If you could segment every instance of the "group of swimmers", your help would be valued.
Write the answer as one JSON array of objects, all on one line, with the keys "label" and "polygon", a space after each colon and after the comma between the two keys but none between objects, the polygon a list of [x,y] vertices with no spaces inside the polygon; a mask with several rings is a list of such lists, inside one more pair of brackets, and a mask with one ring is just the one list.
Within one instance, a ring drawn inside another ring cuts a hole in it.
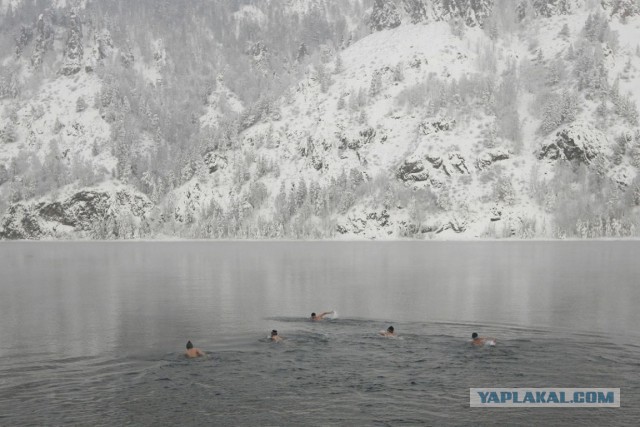
[{"label": "group of swimmers", "polygon": [[[495,338],[489,337],[481,337],[475,332],[473,331],[471,344],[474,346],[482,346],[487,345],[494,346],[496,342]],[[194,347],[190,340],[186,345],[186,349],[185,356],[188,358],[193,358],[203,356],[206,354],[201,350]],[[332,310],[328,312],[324,312],[318,315],[315,312],[311,313],[310,321],[318,321],[325,320],[325,316],[334,313]],[[380,331],[379,335],[386,337],[396,337],[395,327],[390,326],[385,330]],[[271,332],[269,339],[273,342],[282,342],[284,338],[279,335],[277,330],[273,329]]]}]

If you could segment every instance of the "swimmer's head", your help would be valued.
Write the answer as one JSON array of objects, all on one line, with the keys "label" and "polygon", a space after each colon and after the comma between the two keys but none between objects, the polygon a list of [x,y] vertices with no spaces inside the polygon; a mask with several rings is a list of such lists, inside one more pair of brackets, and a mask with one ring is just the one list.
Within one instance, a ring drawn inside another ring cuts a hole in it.
[{"label": "swimmer's head", "polygon": [[271,333],[272,338],[273,336],[277,336],[278,334],[277,330],[272,330]]},{"label": "swimmer's head", "polygon": [[478,338],[478,334],[475,332],[473,333],[472,334],[472,339],[474,339]]},{"label": "swimmer's head", "polygon": [[311,318],[316,318],[316,313],[314,312],[312,313],[311,314]]},{"label": "swimmer's head", "polygon": [[389,326],[387,330],[387,332],[392,333],[394,333],[394,328],[393,326]]},{"label": "swimmer's head", "polygon": [[186,347],[188,350],[193,348],[193,343],[192,345],[191,341],[188,341],[186,345]]}]

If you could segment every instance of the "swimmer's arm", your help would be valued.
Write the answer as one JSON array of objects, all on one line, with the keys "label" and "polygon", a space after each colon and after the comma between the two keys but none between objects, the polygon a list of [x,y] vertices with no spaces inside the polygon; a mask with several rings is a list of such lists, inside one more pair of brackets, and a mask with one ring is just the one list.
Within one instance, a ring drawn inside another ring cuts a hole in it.
[{"label": "swimmer's arm", "polygon": [[317,316],[317,317],[321,319],[325,316],[329,314],[333,313],[333,311],[327,311],[329,312],[324,312]]},{"label": "swimmer's arm", "polygon": [[197,350],[197,355],[200,356],[204,356],[205,354],[202,350],[198,349]]}]

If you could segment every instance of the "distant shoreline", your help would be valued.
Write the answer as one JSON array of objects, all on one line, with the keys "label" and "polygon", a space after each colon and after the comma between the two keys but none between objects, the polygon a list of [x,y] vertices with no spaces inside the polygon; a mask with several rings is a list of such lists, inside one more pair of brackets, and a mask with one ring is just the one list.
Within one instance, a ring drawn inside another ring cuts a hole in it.
[{"label": "distant shoreline", "polygon": [[0,240],[0,244],[7,243],[373,243],[492,243],[555,242],[555,243],[566,242],[636,242],[640,241],[640,237],[622,238],[591,238],[587,239],[573,238],[560,239],[540,238],[534,238],[528,239],[516,238],[492,239],[488,238],[432,239],[386,239],[382,240],[372,239],[190,239],[177,237],[175,238],[141,239],[122,239],[106,240],[84,239],[32,239]]}]

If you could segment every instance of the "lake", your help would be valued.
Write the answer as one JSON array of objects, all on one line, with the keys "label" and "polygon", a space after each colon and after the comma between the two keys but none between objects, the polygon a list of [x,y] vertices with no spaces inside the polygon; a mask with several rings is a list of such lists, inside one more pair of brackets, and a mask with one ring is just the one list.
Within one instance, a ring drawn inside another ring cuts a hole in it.
[{"label": "lake", "polygon": [[[9,242],[0,245],[0,424],[167,425],[183,423],[221,425],[470,425],[500,423],[590,425],[634,425],[640,418],[640,273],[640,242],[563,242],[183,242],[51,243]],[[469,387],[620,387],[622,408],[599,409],[503,409],[469,408]],[[475,348],[468,344],[473,331],[498,338],[496,347]],[[208,353],[204,358],[189,360],[182,356],[187,339]],[[337,311],[330,321],[309,322],[310,312]],[[271,343],[266,336],[274,328],[286,339],[281,344]],[[377,333],[393,324],[399,337],[383,338]]]}]

